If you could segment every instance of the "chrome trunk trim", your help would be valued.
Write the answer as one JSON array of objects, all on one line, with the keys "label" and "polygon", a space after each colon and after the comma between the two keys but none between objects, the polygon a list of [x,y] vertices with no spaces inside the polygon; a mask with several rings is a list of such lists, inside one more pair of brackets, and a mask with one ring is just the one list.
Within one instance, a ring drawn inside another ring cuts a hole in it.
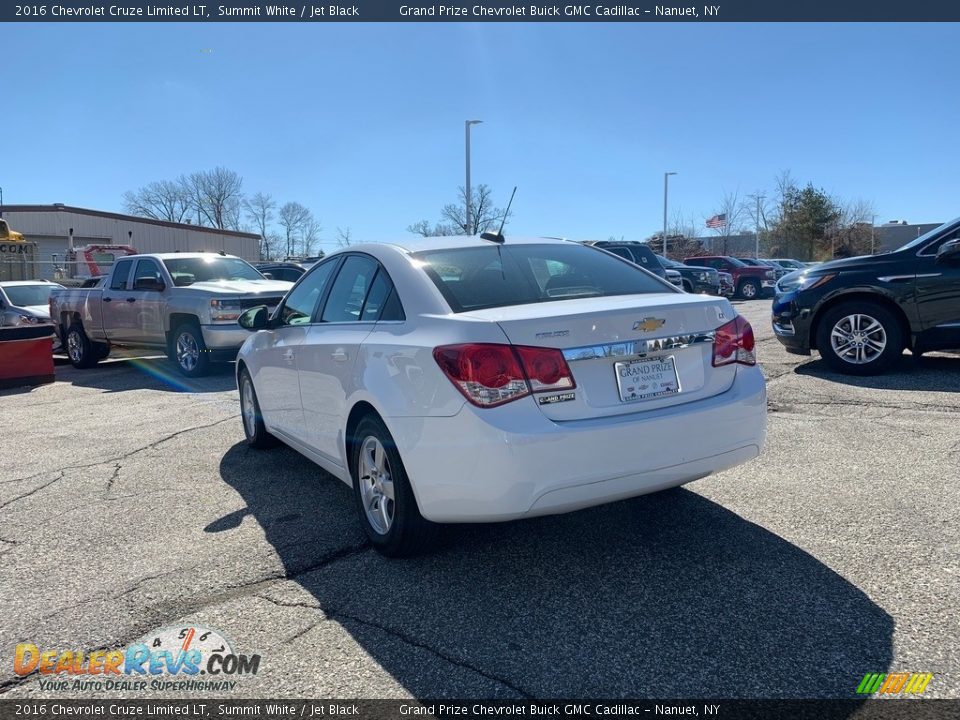
[{"label": "chrome trunk trim", "polygon": [[715,332],[711,331],[649,339],[642,339],[613,343],[570,348],[562,351],[566,362],[572,362],[602,358],[612,358],[643,357],[649,354],[669,350],[683,349],[695,345],[715,342]]}]

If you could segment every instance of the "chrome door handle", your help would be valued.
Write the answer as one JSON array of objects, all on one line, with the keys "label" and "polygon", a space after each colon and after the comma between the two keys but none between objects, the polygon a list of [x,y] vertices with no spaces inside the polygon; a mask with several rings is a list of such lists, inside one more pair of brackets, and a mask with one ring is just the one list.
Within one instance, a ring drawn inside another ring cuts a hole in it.
[{"label": "chrome door handle", "polygon": [[341,362],[348,360],[348,355],[343,349],[338,349],[331,354],[332,359]]},{"label": "chrome door handle", "polygon": [[294,351],[291,349],[287,349],[283,356],[288,363],[292,363],[294,359]]}]

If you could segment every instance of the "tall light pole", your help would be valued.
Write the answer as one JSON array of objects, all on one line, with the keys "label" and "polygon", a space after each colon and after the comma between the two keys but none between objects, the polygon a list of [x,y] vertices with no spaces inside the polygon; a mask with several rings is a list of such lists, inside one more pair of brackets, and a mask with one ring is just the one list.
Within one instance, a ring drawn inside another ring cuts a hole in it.
[{"label": "tall light pole", "polygon": [[664,172],[664,200],[663,223],[663,256],[667,257],[667,233],[668,211],[668,182],[669,176],[678,174],[675,172]]},{"label": "tall light pole", "polygon": [[871,220],[871,255],[875,254],[875,224],[876,214],[873,214]]},{"label": "tall light pole", "polygon": [[471,126],[482,123],[482,120],[465,120],[465,168],[466,172],[465,189],[465,230],[466,234],[470,235],[472,226],[471,220],[472,208],[471,167]]},{"label": "tall light pole", "polygon": [[759,259],[760,251],[759,237],[760,227],[760,214],[761,200],[765,199],[765,196],[757,195],[756,200],[756,213],[755,236],[755,257]]}]

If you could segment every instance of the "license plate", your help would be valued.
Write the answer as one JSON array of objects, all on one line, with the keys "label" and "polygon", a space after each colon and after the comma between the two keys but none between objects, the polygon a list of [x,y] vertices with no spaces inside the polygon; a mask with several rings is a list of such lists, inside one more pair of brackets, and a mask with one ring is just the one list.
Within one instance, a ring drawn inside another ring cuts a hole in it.
[{"label": "license plate", "polygon": [[680,385],[673,356],[618,362],[614,365],[621,402],[630,402],[672,395],[680,392]]}]

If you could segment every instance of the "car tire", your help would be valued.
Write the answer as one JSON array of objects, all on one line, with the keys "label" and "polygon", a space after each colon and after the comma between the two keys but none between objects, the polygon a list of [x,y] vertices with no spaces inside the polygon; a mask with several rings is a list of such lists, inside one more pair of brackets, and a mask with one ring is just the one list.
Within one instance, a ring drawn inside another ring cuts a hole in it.
[{"label": "car tire", "polygon": [[683,280],[682,285],[682,289],[686,292],[692,294],[694,291],[693,286],[691,282],[687,280]]},{"label": "car tire", "polygon": [[97,357],[98,361],[105,360],[109,355],[111,350],[110,345],[102,343],[94,343]]},{"label": "car tire", "polygon": [[831,369],[841,373],[861,376],[880,374],[892,368],[902,357],[905,342],[901,326],[896,317],[887,308],[875,303],[855,301],[843,303],[832,308],[819,320],[817,332],[817,348],[822,358]]},{"label": "car tire", "polygon": [[761,293],[761,288],[759,283],[753,279],[747,279],[742,281],[738,286],[737,293],[739,297],[745,300],[751,300],[759,298]]},{"label": "car tire", "polygon": [[245,368],[240,371],[238,386],[240,396],[242,425],[248,446],[258,449],[264,449],[276,446],[280,442],[268,432],[265,426],[253,382],[248,370]]},{"label": "car tire", "polygon": [[426,520],[420,513],[410,482],[392,437],[380,418],[371,412],[361,420],[354,434],[351,470],[355,498],[361,524],[373,547],[388,558],[409,557],[421,553],[436,542],[439,526]]},{"label": "car tire", "polygon": [[97,349],[88,336],[80,323],[74,323],[68,329],[66,335],[66,349],[68,358],[74,367],[80,369],[86,369],[94,367],[100,359]]},{"label": "car tire", "polygon": [[171,337],[170,357],[176,365],[181,374],[187,377],[201,377],[209,370],[209,356],[199,327],[196,322],[187,322],[178,326],[174,331]]}]

